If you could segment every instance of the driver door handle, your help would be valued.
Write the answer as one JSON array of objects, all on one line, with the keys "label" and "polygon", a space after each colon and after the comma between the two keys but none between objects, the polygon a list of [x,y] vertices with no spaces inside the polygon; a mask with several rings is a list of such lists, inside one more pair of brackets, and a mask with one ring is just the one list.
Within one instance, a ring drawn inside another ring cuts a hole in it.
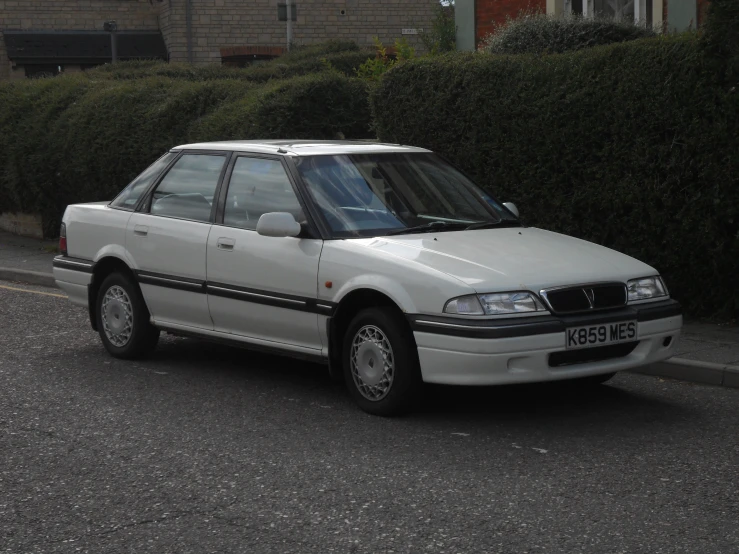
[{"label": "driver door handle", "polygon": [[136,235],[143,236],[147,236],[148,232],[148,227],[143,225],[135,225],[134,228],[134,232]]},{"label": "driver door handle", "polygon": [[229,250],[229,251],[233,250],[235,243],[235,239],[224,238],[222,237],[217,240],[217,248],[224,250]]}]

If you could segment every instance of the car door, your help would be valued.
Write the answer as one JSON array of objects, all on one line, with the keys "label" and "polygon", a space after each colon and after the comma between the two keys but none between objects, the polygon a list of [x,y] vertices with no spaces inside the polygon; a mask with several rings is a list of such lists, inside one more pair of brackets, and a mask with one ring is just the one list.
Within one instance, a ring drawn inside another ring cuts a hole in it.
[{"label": "car door", "polygon": [[126,247],[133,260],[137,279],[151,314],[158,324],[173,324],[186,327],[213,329],[205,293],[207,241],[215,212],[214,206],[218,189],[227,165],[227,153],[183,152],[147,197],[140,211],[133,214],[128,223],[126,234]]},{"label": "car door", "polygon": [[255,230],[260,215],[271,212],[289,212],[300,222],[305,221],[304,212],[288,172],[280,157],[261,157],[249,155],[233,155],[227,188],[221,193],[224,198],[222,219],[213,226],[207,245],[207,290],[209,307],[215,330],[250,338],[269,346],[321,351],[316,301],[318,266],[323,243],[320,239],[290,237],[278,238],[259,235]]}]

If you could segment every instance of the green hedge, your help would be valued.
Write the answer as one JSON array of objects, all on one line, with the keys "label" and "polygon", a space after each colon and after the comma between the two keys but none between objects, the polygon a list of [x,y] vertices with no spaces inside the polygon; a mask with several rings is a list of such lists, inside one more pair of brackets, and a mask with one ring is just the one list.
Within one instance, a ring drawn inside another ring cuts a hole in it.
[{"label": "green hedge", "polygon": [[528,223],[597,242],[634,256],[660,269],[673,293],[693,315],[737,316],[739,309],[739,96],[708,63],[698,38],[689,35],[684,37],[661,37],[555,55],[494,56],[487,54],[459,54],[404,63],[388,72],[371,97],[377,132],[382,140],[428,147],[449,157],[502,200],[516,202]]},{"label": "green hedge", "polygon": [[306,46],[296,47],[288,53],[272,60],[240,69],[216,64],[195,66],[184,63],[168,63],[157,61],[130,61],[114,64],[106,64],[84,73],[92,79],[132,80],[153,77],[165,77],[179,80],[194,81],[223,80],[240,80],[260,83],[275,79],[284,79],[324,71],[331,68],[351,77],[356,75],[356,69],[369,58],[374,57],[374,51],[361,49],[355,42],[335,40]]},{"label": "green hedge", "polygon": [[85,72],[86,76],[96,81],[101,79],[116,80],[131,80],[155,77],[164,77],[184,81],[237,80],[260,83],[276,79],[284,79],[324,71],[332,68],[347,76],[355,76],[358,67],[374,54],[368,51],[349,51],[296,60],[283,56],[268,62],[241,69],[214,64],[195,66],[183,63],[173,63],[142,61],[131,61],[114,64],[107,64]]},{"label": "green hedge", "polygon": [[331,139],[341,134],[351,138],[369,137],[370,121],[366,84],[334,72],[324,72],[285,80],[275,80],[262,84],[233,80],[192,81],[153,77],[122,81],[92,79],[86,74],[0,85],[0,197],[0,211],[19,211],[41,213],[48,236],[55,236],[63,209],[70,203],[110,199],[151,162],[169,148],[179,144],[209,140],[276,138],[304,138]]}]

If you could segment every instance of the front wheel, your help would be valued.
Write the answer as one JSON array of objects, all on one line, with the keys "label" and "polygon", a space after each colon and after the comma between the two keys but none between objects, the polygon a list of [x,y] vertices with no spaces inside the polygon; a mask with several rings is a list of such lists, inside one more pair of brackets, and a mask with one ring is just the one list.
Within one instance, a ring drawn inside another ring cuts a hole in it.
[{"label": "front wheel", "polygon": [[150,316],[139,287],[126,276],[120,273],[113,273],[106,277],[100,287],[97,298],[96,313],[98,330],[103,343],[108,352],[115,357],[125,359],[132,359],[144,356],[152,351],[158,342],[159,330],[152,326],[149,320]]},{"label": "front wheel", "polygon": [[361,311],[354,317],[346,333],[342,350],[345,381],[351,395],[362,410],[375,415],[390,416],[410,411],[419,401],[421,392],[422,382],[417,349],[411,331],[394,311],[386,308],[370,308]]}]

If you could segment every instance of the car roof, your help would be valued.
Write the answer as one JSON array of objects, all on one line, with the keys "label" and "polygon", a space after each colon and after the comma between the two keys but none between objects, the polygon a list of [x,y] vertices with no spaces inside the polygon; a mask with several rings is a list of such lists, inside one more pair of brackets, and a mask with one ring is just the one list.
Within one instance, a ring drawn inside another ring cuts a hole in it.
[{"label": "car roof", "polygon": [[288,154],[298,156],[352,154],[377,153],[427,153],[431,151],[422,148],[369,141],[351,140],[237,140],[189,144],[177,146],[172,150],[207,150],[236,151],[277,154]]}]

